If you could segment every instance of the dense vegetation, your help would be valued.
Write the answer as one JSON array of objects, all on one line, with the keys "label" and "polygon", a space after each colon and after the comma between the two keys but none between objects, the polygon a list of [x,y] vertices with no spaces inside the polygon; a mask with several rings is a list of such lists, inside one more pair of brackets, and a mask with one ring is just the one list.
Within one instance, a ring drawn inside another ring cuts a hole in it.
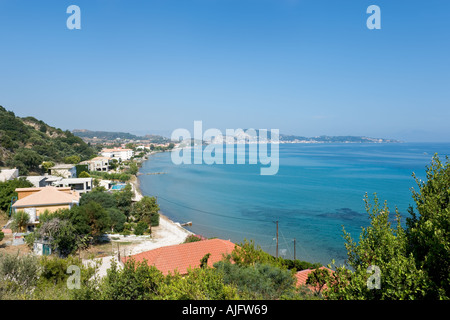
[{"label": "dense vegetation", "polygon": [[[126,300],[149,299],[306,299],[375,300],[450,299],[450,163],[448,157],[444,164],[436,154],[426,171],[427,181],[416,180],[418,189],[411,192],[415,205],[409,208],[410,215],[403,224],[397,211],[393,220],[387,203],[382,204],[375,194],[372,201],[366,194],[365,201],[369,222],[368,227],[362,229],[357,241],[343,228],[343,234],[348,257],[346,265],[330,265],[334,272],[318,269],[320,265],[296,260],[288,260],[273,257],[254,245],[252,241],[239,244],[232,253],[212,267],[207,266],[208,254],[186,275],[174,274],[164,275],[153,267],[130,260],[121,268],[114,264],[103,279],[95,277],[95,267],[86,267],[72,255],[78,249],[83,249],[100,240],[104,232],[119,232],[123,234],[138,234],[151,233],[151,227],[159,224],[159,208],[155,198],[145,197],[134,205],[131,200],[133,195],[130,186],[119,192],[107,193],[99,188],[82,196],[79,207],[74,205],[73,209],[41,214],[38,228],[26,239],[30,245],[37,238],[50,239],[54,250],[68,258],[0,255],[0,299],[122,299]],[[308,277],[307,284],[320,287],[319,293],[312,293],[306,287],[296,288],[294,272],[308,268],[317,268]],[[77,265],[81,270],[81,285],[79,289],[68,289],[66,282],[69,276],[66,272],[69,265]],[[1,184],[0,197],[10,198],[14,188],[27,182],[18,179]],[[19,228],[26,217],[18,213],[14,227]],[[7,208],[9,201],[1,201],[2,209]],[[202,241],[197,237],[190,237],[187,241]]]},{"label": "dense vegetation", "polygon": [[75,157],[81,160],[86,160],[96,155],[96,150],[87,144],[80,138],[67,131],[51,127],[43,122],[32,117],[21,118],[16,116],[12,111],[8,111],[0,105],[0,166],[17,167],[21,175],[25,175],[30,172],[41,172],[40,166],[44,161],[59,163],[68,162],[73,162]]},{"label": "dense vegetation", "polygon": [[402,226],[398,212],[395,218],[395,225],[391,224],[390,211],[386,202],[381,206],[376,196],[372,205],[366,195],[366,207],[370,220],[370,226],[363,228],[357,242],[344,230],[345,245],[348,253],[348,266],[338,266],[334,274],[326,277],[326,282],[330,289],[323,292],[327,299],[395,300],[412,299],[450,299],[450,163],[448,157],[444,165],[436,154],[427,170],[427,181],[416,180],[418,191],[413,190],[413,198],[415,202],[415,208],[411,206],[409,210],[411,217],[407,218],[406,227]]},{"label": "dense vegetation", "polygon": [[73,130],[72,133],[76,136],[83,138],[93,138],[95,137],[99,139],[110,140],[122,139],[131,140],[135,140],[139,139],[139,137],[135,135],[129,133],[121,132],[113,132],[101,131],[81,130]]},{"label": "dense vegetation", "polygon": [[154,197],[144,197],[138,202],[132,204],[133,193],[128,185],[123,191],[119,191],[112,194],[100,190],[96,190],[82,195],[79,206],[75,206],[70,209],[64,209],[53,212],[45,212],[39,216],[40,222],[32,233],[25,237],[31,248],[36,239],[50,240],[52,250],[58,252],[60,256],[68,256],[77,250],[81,250],[99,242],[104,233],[122,233],[127,235],[133,232],[140,235],[151,232],[151,226],[159,226],[159,208]]},{"label": "dense vegetation", "polygon": [[76,136],[83,138],[93,139],[94,137],[97,139],[107,141],[114,141],[118,139],[123,140],[144,140],[147,142],[160,144],[172,142],[170,139],[159,135],[153,135],[137,136],[129,133],[121,132],[98,131],[84,130],[73,130],[72,133]]},{"label": "dense vegetation", "polygon": [[[306,299],[313,298],[305,288],[297,288],[295,284],[294,270],[290,270],[275,260],[271,259],[263,263],[256,262],[260,259],[266,259],[267,254],[247,243],[240,252],[234,252],[232,256],[226,257],[214,267],[209,267],[200,260],[198,268],[191,268],[185,276],[175,272],[165,276],[160,271],[144,262],[127,261],[122,269],[115,262],[102,279],[94,275],[97,266],[85,266],[76,258],[71,256],[65,259],[53,257],[46,257],[7,255],[0,256],[0,299],[87,299],[110,300],[141,300],[152,299],[181,300],[192,299],[196,300],[267,299]],[[70,289],[67,285],[69,276],[66,272],[69,265],[77,265],[81,270],[80,288]],[[232,264],[230,259],[235,259],[240,263]]]},{"label": "dense vegetation", "polygon": [[33,185],[32,183],[28,181],[24,178],[18,178],[20,179],[15,179],[8,181],[0,182],[0,211],[9,212],[12,197],[17,197],[18,194],[15,191],[16,188],[21,188],[32,187]]}]

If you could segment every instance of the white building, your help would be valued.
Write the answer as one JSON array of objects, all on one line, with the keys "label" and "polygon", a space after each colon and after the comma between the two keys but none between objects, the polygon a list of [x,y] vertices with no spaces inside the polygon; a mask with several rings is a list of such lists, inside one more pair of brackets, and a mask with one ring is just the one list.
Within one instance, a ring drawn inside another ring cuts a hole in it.
[{"label": "white building", "polygon": [[81,162],[80,164],[88,166],[88,170],[91,171],[101,171],[106,172],[110,170],[110,163],[113,159],[111,157],[107,157],[103,156],[101,157],[97,157],[90,160]]},{"label": "white building", "polygon": [[59,164],[54,166],[53,166],[50,170],[51,175],[60,176],[60,177],[69,178],[74,178],[77,176],[76,173],[76,168],[74,165],[70,164]]},{"label": "white building", "polygon": [[35,188],[40,188],[48,186],[59,187],[69,187],[73,190],[77,190],[80,194],[82,193],[91,192],[93,185],[93,178],[64,178],[60,176],[44,175],[46,176],[26,176],[25,178],[34,185]]},{"label": "white building", "polygon": [[116,149],[106,149],[106,148],[101,151],[101,155],[104,157],[113,158],[111,159],[116,159],[120,162],[122,161],[129,160],[133,157],[134,153],[132,149],[114,148]]},{"label": "white building", "polygon": [[93,178],[65,178],[51,184],[55,187],[71,187],[72,190],[76,190],[77,191],[81,194],[89,192],[92,190],[93,180]]},{"label": "white building", "polygon": [[19,170],[15,168],[13,169],[5,169],[0,171],[0,182],[3,182],[11,180],[18,178],[19,174]]}]

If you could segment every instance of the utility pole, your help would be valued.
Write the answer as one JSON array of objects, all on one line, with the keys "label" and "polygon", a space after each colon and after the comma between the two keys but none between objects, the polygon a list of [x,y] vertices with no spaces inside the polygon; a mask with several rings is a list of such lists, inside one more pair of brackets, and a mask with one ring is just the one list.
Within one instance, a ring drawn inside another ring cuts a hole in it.
[{"label": "utility pole", "polygon": [[296,238],[293,239],[294,243],[294,260],[296,260]]},{"label": "utility pole", "polygon": [[276,258],[278,258],[278,219],[276,222]]}]

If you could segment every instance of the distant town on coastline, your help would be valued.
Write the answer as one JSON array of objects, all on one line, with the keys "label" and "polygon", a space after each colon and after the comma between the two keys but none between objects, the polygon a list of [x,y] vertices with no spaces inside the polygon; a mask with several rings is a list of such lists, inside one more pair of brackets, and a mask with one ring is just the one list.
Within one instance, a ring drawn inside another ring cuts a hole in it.
[{"label": "distant town on coastline", "polygon": [[[148,134],[143,136],[139,136],[129,133],[124,132],[102,131],[94,131],[83,129],[76,129],[71,132],[76,136],[82,138],[85,142],[93,144],[103,144],[107,143],[112,144],[119,140],[123,142],[130,143],[139,142],[143,144],[150,144],[155,143],[160,144],[164,144],[172,142],[170,138],[159,135],[152,135]],[[312,137],[308,137],[295,135],[279,134],[279,143],[399,143],[404,142],[399,140],[383,138],[377,138],[361,136],[329,136],[325,135]],[[248,139],[247,129],[243,129],[243,134],[236,137],[239,140],[243,140]],[[269,129],[267,132],[267,139],[258,141],[269,143],[271,142],[271,133]],[[215,139],[214,143],[227,143],[226,137],[220,140]],[[259,135],[260,130],[254,130]]]}]

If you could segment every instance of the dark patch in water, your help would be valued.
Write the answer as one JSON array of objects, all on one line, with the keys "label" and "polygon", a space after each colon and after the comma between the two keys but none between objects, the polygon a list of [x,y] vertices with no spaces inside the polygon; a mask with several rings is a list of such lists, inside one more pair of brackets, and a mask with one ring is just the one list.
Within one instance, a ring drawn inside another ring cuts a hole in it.
[{"label": "dark patch in water", "polygon": [[361,218],[366,216],[365,214],[355,211],[349,208],[339,208],[341,209],[336,209],[336,211],[332,213],[329,212],[325,213],[319,215],[320,217],[337,219],[342,220],[350,220],[361,219]]}]

